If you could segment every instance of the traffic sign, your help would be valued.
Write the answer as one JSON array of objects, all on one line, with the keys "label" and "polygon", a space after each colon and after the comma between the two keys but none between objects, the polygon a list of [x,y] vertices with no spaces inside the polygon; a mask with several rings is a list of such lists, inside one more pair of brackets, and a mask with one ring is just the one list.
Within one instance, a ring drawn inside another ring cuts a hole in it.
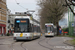
[{"label": "traffic sign", "polygon": [[74,23],[72,23],[72,27],[74,27]]}]

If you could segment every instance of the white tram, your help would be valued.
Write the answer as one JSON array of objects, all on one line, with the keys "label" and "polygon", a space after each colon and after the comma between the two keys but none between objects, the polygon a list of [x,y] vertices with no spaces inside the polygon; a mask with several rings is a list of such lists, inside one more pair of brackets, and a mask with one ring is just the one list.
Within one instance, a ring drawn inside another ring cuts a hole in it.
[{"label": "white tram", "polygon": [[45,37],[48,36],[52,36],[56,35],[56,27],[51,23],[46,23],[45,26]]},{"label": "white tram", "polygon": [[41,36],[40,31],[40,25],[38,21],[37,23],[37,21],[33,19],[32,21],[30,17],[31,16],[16,16],[15,19],[14,32],[14,40],[31,40],[37,38],[39,38]]}]

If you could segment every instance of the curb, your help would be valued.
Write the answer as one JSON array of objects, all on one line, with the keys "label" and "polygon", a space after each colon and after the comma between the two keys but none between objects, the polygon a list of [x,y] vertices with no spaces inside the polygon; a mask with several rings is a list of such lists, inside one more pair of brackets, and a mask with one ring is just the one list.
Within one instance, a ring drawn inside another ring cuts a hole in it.
[{"label": "curb", "polygon": [[64,42],[63,43],[68,45],[71,46],[75,47],[75,45],[73,45],[66,42],[69,40],[67,40]]}]

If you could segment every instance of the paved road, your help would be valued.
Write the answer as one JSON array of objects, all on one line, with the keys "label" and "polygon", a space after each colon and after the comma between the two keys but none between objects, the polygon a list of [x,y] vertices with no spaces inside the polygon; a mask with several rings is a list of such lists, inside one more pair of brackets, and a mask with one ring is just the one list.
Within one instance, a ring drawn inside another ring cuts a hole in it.
[{"label": "paved road", "polygon": [[21,41],[15,42],[17,41],[13,40],[13,38],[8,37],[10,38],[4,38],[0,40],[0,50],[75,50],[75,48],[73,46],[69,46],[63,43],[63,42],[67,40],[71,40],[71,38],[67,37],[47,37],[41,36],[40,38],[35,40],[29,41]]}]

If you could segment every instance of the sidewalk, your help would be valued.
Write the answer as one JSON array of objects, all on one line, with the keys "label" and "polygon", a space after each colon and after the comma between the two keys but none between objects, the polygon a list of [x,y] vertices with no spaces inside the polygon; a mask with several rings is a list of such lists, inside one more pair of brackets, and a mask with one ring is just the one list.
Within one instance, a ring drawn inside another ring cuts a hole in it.
[{"label": "sidewalk", "polygon": [[0,39],[12,38],[14,36],[0,36]]},{"label": "sidewalk", "polygon": [[[70,42],[71,40],[66,40],[66,41],[62,43],[66,44],[70,46],[74,46],[75,48],[75,45],[72,44],[72,42]],[[75,39],[75,37],[65,36],[64,36],[61,35],[57,37],[67,37],[72,38],[72,40]]]},{"label": "sidewalk", "polygon": [[69,40],[66,41],[62,43],[66,44],[70,46],[74,46],[75,48],[75,45],[71,44],[69,41]]},{"label": "sidewalk", "polygon": [[[62,43],[66,44],[70,46],[74,46],[75,48],[75,44],[74,43],[73,45],[71,40],[66,40],[66,41]],[[71,37],[69,38],[75,39],[75,38]]]}]

